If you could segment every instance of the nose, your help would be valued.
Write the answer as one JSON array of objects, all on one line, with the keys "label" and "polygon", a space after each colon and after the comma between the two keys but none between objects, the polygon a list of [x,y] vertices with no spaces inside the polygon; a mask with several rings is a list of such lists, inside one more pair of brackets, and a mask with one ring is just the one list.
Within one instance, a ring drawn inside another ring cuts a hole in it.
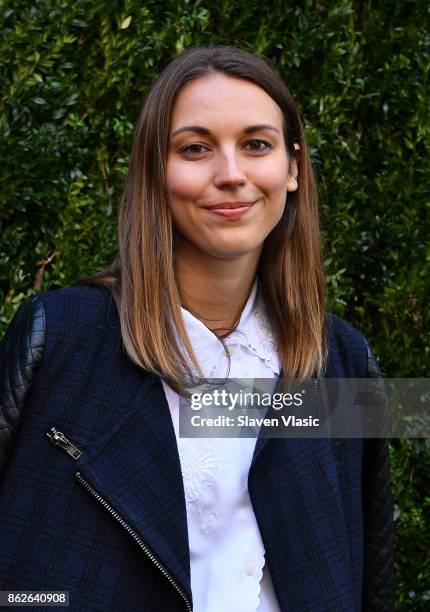
[{"label": "nose", "polygon": [[217,157],[214,174],[214,183],[216,187],[235,186],[240,186],[246,183],[246,175],[243,169],[238,162],[235,150],[230,152],[226,152],[220,153]]}]

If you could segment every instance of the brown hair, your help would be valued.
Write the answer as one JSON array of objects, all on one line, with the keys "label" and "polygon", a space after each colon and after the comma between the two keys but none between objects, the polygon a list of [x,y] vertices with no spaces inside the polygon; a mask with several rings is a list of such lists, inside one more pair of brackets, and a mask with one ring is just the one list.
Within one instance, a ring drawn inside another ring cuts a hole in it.
[{"label": "brown hair", "polygon": [[[284,377],[305,379],[321,373],[325,365],[327,349],[324,334],[325,306],[325,278],[319,229],[316,186],[302,124],[294,101],[286,86],[265,58],[234,46],[221,45],[212,47],[196,47],[185,50],[166,66],[152,86],[146,98],[137,123],[129,167],[121,202],[118,225],[119,251],[112,266],[78,282],[102,283],[112,292],[118,307],[125,350],[131,359],[144,369],[162,377],[176,389],[183,389],[186,384],[196,380],[178,343],[178,338],[190,355],[197,372],[201,373],[185,331],[179,306],[181,301],[174,273],[174,230],[168,202],[165,174],[172,109],[178,92],[189,82],[209,73],[217,72],[253,82],[267,92],[281,109],[284,117],[284,134],[288,155],[297,159],[299,167],[297,191],[289,192],[283,216],[264,243],[258,269],[260,286],[275,338]],[[300,146],[295,151],[294,142]]]}]

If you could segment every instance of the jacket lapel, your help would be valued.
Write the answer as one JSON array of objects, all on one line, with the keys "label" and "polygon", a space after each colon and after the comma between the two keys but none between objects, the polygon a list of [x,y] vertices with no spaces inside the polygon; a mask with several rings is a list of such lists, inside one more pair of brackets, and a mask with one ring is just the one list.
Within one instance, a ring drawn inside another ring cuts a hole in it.
[{"label": "jacket lapel", "polygon": [[275,589],[282,610],[354,610],[353,576],[342,502],[336,469],[331,448],[331,439],[269,439],[251,466],[248,482],[250,496],[266,551],[266,558],[270,568]]},{"label": "jacket lapel", "polygon": [[85,479],[139,535],[155,556],[183,590],[191,603],[190,566],[185,499],[177,444],[169,409],[160,379],[147,374],[127,414],[119,420],[115,428],[94,445],[77,460],[75,465]]},{"label": "jacket lapel", "polygon": [[[257,441],[249,474],[248,485],[251,500],[265,547],[267,560],[278,599],[282,610],[354,610],[353,574],[343,507],[337,471],[330,439],[304,438],[264,438],[264,427]],[[281,370],[276,386],[275,391],[281,391],[283,374]],[[319,391],[315,391],[314,401],[321,410]],[[269,410],[268,416],[276,416],[274,412]]]}]

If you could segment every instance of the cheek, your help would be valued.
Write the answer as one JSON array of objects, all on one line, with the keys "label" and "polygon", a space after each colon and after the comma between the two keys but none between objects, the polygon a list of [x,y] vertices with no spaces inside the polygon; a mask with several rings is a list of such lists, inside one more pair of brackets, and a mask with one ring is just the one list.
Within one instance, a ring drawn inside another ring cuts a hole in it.
[{"label": "cheek", "polygon": [[198,172],[190,166],[184,167],[179,164],[167,164],[166,185],[171,202],[187,200],[195,200],[200,197],[205,186],[204,176],[202,172]]},{"label": "cheek", "polygon": [[288,162],[273,164],[262,165],[258,172],[258,183],[261,189],[268,195],[275,195],[285,191],[287,187],[288,171]]}]

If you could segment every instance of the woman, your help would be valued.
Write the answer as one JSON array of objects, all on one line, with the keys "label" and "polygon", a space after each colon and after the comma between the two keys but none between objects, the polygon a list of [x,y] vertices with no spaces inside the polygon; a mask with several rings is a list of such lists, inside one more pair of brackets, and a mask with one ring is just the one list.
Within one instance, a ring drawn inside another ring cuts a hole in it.
[{"label": "woman", "polygon": [[119,219],[119,253],[112,267],[71,287],[34,296],[17,313],[1,345],[2,480],[0,490],[0,585],[3,590],[65,590],[73,610],[321,611],[391,610],[393,530],[387,444],[385,440],[274,439],[186,440],[178,436],[178,404],[180,395],[199,381],[223,376],[268,378],[365,377],[379,374],[364,336],[346,323],[325,313],[325,289],[314,180],[302,126],[293,99],[277,74],[262,57],[230,46],[190,48],[170,63],[152,86],[139,117]]}]

